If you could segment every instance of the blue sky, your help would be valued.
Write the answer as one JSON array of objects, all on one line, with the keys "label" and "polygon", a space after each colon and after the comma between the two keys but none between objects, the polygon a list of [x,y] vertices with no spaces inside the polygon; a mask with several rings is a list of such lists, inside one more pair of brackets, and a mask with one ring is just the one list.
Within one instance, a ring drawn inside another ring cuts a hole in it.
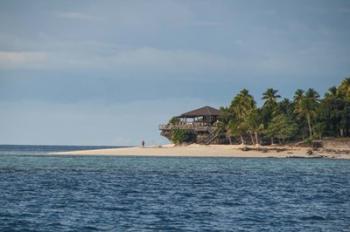
[{"label": "blue sky", "polygon": [[313,87],[322,94],[331,86],[336,85],[344,78],[350,75],[350,1],[324,1],[320,0],[300,1],[175,1],[168,0],[130,1],[21,1],[0,1],[0,144],[43,144],[126,145],[138,144],[144,139],[148,143],[163,143],[168,142],[159,135],[158,124],[167,121],[171,116],[205,105],[220,106],[229,104],[233,96],[242,88],[248,88],[259,104],[262,91],[269,87],[277,88],[283,97],[291,97],[296,89]]}]

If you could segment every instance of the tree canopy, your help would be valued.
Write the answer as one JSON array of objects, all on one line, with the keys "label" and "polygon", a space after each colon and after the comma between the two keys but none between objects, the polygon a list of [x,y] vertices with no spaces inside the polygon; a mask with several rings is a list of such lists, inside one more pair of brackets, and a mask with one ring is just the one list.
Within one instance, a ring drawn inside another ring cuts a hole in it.
[{"label": "tree canopy", "polygon": [[322,99],[317,91],[311,88],[304,90],[300,89],[296,90],[292,101],[284,97],[282,101],[277,89],[269,88],[262,94],[263,105],[258,107],[254,98],[247,89],[242,89],[233,99],[229,107],[221,107],[222,115],[220,119],[220,130],[224,132],[229,137],[238,137],[242,144],[249,142],[252,144],[258,144],[262,141],[273,143],[275,139],[281,143],[306,139],[322,138],[324,136],[342,137],[346,136],[350,136],[350,77],[345,79],[337,86],[330,87]]}]

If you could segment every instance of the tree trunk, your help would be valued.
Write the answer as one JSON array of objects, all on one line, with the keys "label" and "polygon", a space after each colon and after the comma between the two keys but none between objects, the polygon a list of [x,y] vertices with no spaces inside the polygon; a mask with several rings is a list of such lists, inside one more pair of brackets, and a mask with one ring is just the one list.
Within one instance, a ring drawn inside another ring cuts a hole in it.
[{"label": "tree trunk", "polygon": [[271,137],[271,145],[274,145],[274,139],[275,138]]},{"label": "tree trunk", "polygon": [[260,144],[258,132],[253,133],[255,134],[256,145],[259,145]]},{"label": "tree trunk", "polygon": [[252,145],[255,144],[254,138],[252,133],[249,133],[251,139]]},{"label": "tree trunk", "polygon": [[313,135],[311,123],[311,119],[310,114],[307,114],[307,119],[309,131],[309,136],[311,139]]},{"label": "tree trunk", "polygon": [[232,145],[232,141],[231,136],[227,136],[227,137],[229,141],[230,145]]},{"label": "tree trunk", "polygon": [[243,145],[245,145],[245,143],[244,139],[242,135],[240,135],[241,143]]}]

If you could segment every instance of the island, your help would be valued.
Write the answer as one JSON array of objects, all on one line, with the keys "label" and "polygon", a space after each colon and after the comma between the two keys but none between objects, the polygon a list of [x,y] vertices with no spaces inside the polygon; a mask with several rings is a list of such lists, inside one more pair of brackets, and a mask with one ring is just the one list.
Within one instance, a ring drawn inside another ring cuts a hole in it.
[{"label": "island", "polygon": [[289,158],[329,158],[350,159],[350,78],[345,78],[338,86],[330,87],[322,99],[318,92],[311,88],[305,90],[297,89],[292,100],[285,98],[281,99],[277,89],[268,88],[262,95],[263,104],[259,107],[254,98],[247,89],[243,89],[234,96],[229,106],[224,106],[219,109],[209,106],[205,106],[174,116],[167,122],[159,126],[160,134],[171,142],[167,145],[153,145],[146,147],[138,147],[68,152],[54,153],[64,155],[122,155],[145,156],[202,156],[225,157],[266,157]]}]

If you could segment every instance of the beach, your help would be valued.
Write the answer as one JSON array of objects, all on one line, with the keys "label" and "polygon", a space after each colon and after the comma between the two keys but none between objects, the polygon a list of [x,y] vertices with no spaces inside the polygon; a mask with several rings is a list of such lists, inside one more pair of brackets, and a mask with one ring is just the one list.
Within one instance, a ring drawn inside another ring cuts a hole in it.
[{"label": "beach", "polygon": [[350,156],[347,151],[341,152],[332,152],[323,149],[316,151],[312,151],[312,154],[310,154],[311,149],[308,147],[286,146],[258,146],[224,145],[202,145],[196,144],[177,146],[170,144],[166,145],[143,147],[137,147],[117,148],[107,149],[85,150],[61,152],[56,152],[50,153],[56,155],[97,155],[120,156],[144,156],[167,157],[225,157],[274,158],[323,158],[346,159],[350,159]]}]

